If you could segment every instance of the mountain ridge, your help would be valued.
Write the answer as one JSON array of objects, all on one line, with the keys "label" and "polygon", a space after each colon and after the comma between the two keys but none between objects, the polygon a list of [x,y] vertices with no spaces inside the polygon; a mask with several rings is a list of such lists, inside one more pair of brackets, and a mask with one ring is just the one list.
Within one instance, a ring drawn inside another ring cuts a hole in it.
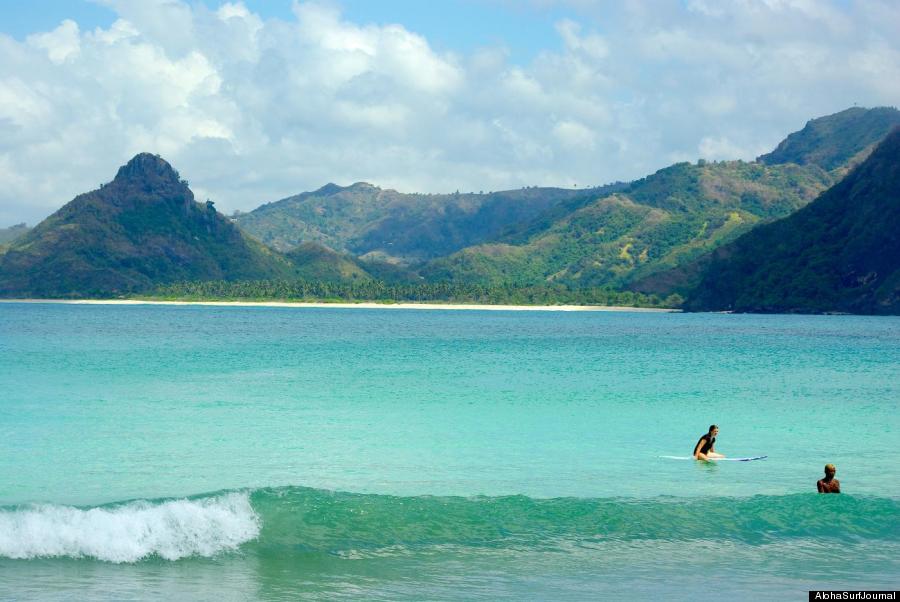
[{"label": "mountain ridge", "polygon": [[719,250],[761,225],[790,216],[869,160],[884,127],[900,117],[897,109],[885,107],[874,109],[852,109],[812,120],[757,161],[705,161],[676,163],[633,182],[588,189],[528,188],[489,193],[406,194],[360,181],[345,187],[331,182],[317,189],[265,204],[250,213],[221,217],[212,202],[198,203],[180,174],[159,156],[141,152],[118,169],[114,181],[76,197],[29,232],[0,247],[0,296],[50,296],[123,295],[178,281],[299,280],[339,283],[384,281],[399,286],[449,283],[455,286],[627,290],[668,296],[693,290]]},{"label": "mountain ridge", "polygon": [[4,228],[0,228],[0,249],[4,245],[12,242],[16,239],[26,234],[30,229],[25,222],[24,222]]},{"label": "mountain ridge", "polygon": [[783,216],[806,204],[832,183],[832,176],[817,166],[778,165],[770,166],[735,161],[675,164],[634,182],[622,190],[596,199],[526,232],[523,236],[489,242],[429,262],[421,271],[431,281],[465,279],[484,284],[509,281],[532,285],[544,282],[561,282],[573,285],[620,287],[650,271],[665,268],[691,259],[711,247],[732,239],[761,221]]},{"label": "mountain ridge", "polygon": [[431,259],[503,234],[507,228],[534,218],[562,201],[591,196],[597,190],[615,189],[622,184],[584,190],[533,187],[501,192],[436,194],[403,193],[362,182],[344,187],[329,183],[315,191],[305,192],[262,205],[254,211],[236,216],[234,221],[248,234],[280,251],[288,251],[303,241],[315,241],[338,251],[360,256],[372,255],[393,263],[412,264]]},{"label": "mountain ridge", "polygon": [[575,286],[608,286],[631,289],[631,285],[653,274],[682,266],[761,224],[787,215],[807,204],[861,163],[895,123],[900,123],[900,112],[890,106],[871,109],[853,108],[809,121],[803,130],[789,134],[772,152],[753,162],[721,161],[673,164],[634,182],[607,197],[601,197],[508,235],[431,261],[422,268],[422,274],[431,281],[463,279],[496,284],[508,281],[536,284],[542,282],[563,282]]},{"label": "mountain ridge", "polygon": [[119,169],[114,180],[91,192],[80,194],[23,236],[13,242],[0,258],[0,296],[61,296],[65,297],[98,294],[125,294],[150,288],[161,282],[202,278],[237,279],[262,275],[276,277],[287,275],[293,270],[290,263],[244,235],[224,217],[217,213],[212,203],[198,204],[186,183],[163,158],[147,153],[140,153]]},{"label": "mountain ridge", "polygon": [[827,170],[832,170],[850,161],[860,153],[866,154],[894,128],[900,125],[900,111],[893,107],[876,107],[868,109],[860,107],[852,107],[834,114],[809,120],[801,130],[791,133],[772,151],[757,158],[757,162],[769,165],[792,163],[803,165],[815,164]]},{"label": "mountain ridge", "polygon": [[900,314],[900,217],[900,128],[896,128],[867,159],[844,179],[797,213],[750,232],[713,256],[694,293],[689,296],[686,308],[693,310],[721,310],[763,312],[840,312],[874,314]]},{"label": "mountain ridge", "polygon": [[900,314],[900,222],[900,130],[899,126],[881,142],[864,162],[807,206],[784,218],[758,227],[687,266],[637,282],[633,289],[644,293],[666,294],[676,291],[687,296],[684,308],[695,311],[726,311],[772,313],[812,313],[835,312],[871,314]]}]

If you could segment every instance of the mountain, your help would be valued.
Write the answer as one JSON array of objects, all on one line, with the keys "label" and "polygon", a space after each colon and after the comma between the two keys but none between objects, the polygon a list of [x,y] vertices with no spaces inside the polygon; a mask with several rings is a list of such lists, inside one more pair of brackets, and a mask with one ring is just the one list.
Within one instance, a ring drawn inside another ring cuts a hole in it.
[{"label": "mountain", "polygon": [[758,161],[767,165],[794,163],[802,165],[814,164],[830,171],[852,161],[857,155],[866,154],[894,128],[900,125],[900,111],[892,107],[881,107],[869,109],[853,107],[832,115],[810,120],[802,130],[791,134],[770,153],[758,157]]},{"label": "mountain", "polygon": [[287,252],[286,257],[294,264],[295,274],[297,278],[309,281],[341,282],[358,280],[363,281],[372,280],[372,278],[361,265],[352,258],[317,243],[305,242]]},{"label": "mountain", "polygon": [[0,228],[0,245],[10,243],[27,233],[30,229],[25,223],[21,223],[5,228]]},{"label": "mountain", "polygon": [[0,296],[79,296],[136,292],[174,281],[292,279],[347,283],[381,280],[396,284],[516,286],[570,289],[604,287],[663,294],[694,292],[709,268],[722,257],[716,251],[751,230],[795,213],[866,160],[900,113],[894,108],[852,109],[811,121],[757,161],[678,163],[632,183],[579,190],[534,187],[496,193],[404,194],[362,182],[345,187],[330,184],[226,219],[211,204],[196,203],[190,190],[168,163],[153,155],[139,155],[120,170],[114,181],[93,192],[81,195],[29,232],[0,248]]},{"label": "mountain", "polygon": [[246,279],[284,277],[293,273],[294,268],[288,260],[242,234],[236,226],[216,211],[212,203],[197,203],[187,184],[166,161],[157,156],[144,153],[136,156],[119,170],[114,180],[97,190],[78,196],[12,244],[0,258],[0,295],[22,297],[109,295],[147,290],[159,284],[181,280]]},{"label": "mountain", "polygon": [[451,282],[490,285],[506,284],[626,287],[685,265],[759,225],[791,214],[815,198],[865,158],[900,117],[894,108],[853,109],[810,121],[803,130],[789,135],[774,151],[754,161],[679,163],[633,183],[578,191],[535,187],[497,193],[436,195],[404,194],[362,183],[346,187],[329,184],[318,190],[273,202],[234,220],[255,238],[284,252],[304,242],[315,242],[359,258],[361,268],[378,277],[395,275],[385,268],[392,264],[398,267],[396,279],[410,281]]},{"label": "mountain", "polygon": [[408,264],[432,259],[499,236],[508,228],[533,219],[562,202],[596,197],[603,190],[616,190],[622,184],[603,189],[575,190],[552,188],[533,188],[493,193],[405,194],[360,182],[347,187],[329,184],[316,191],[304,193],[264,205],[249,213],[238,215],[233,219],[248,234],[280,251],[288,251],[303,242],[317,242],[341,252],[347,252],[365,259],[377,259],[395,263]]},{"label": "mountain", "polygon": [[[516,283],[534,285],[553,281],[572,286],[606,286],[631,289],[640,282],[642,292],[669,293],[687,288],[698,273],[692,262],[760,224],[791,214],[845,176],[852,167],[860,163],[900,120],[900,112],[893,108],[854,108],[810,121],[802,131],[790,134],[774,151],[750,163],[740,161],[684,163],[671,166],[609,194],[595,196],[587,202],[562,201],[535,218],[508,228],[499,237],[431,261],[420,271],[430,281],[470,281],[483,284]],[[688,266],[685,274],[676,269]]]},{"label": "mountain", "polygon": [[843,312],[869,314],[900,314],[900,157],[900,131],[899,127],[885,139],[866,160],[841,181],[804,208],[788,217],[759,227],[717,250],[696,265],[695,285],[689,293],[686,308],[692,310],[729,310],[741,312]]},{"label": "mountain", "polygon": [[595,196],[568,211],[548,211],[545,216],[513,229],[494,241],[474,246],[428,263],[420,272],[429,281],[469,281],[481,284],[510,283],[532,285],[553,282],[574,286],[623,286],[650,273],[684,263],[734,238],[762,221],[782,217],[805,205],[833,182],[832,176],[816,165],[767,165],[737,161],[714,163],[702,161],[696,164],[680,163],[661,170],[614,193]]}]

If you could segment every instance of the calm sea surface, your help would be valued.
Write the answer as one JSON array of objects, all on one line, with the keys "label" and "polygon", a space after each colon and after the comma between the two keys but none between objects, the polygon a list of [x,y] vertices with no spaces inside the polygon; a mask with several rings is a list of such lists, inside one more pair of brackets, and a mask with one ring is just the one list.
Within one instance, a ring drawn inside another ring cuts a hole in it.
[{"label": "calm sea surface", "polygon": [[[671,599],[715,595],[755,600],[784,593],[803,598],[807,589],[897,589],[900,575],[900,318],[836,316],[769,316],[167,306],[94,306],[0,303],[0,599],[403,599]],[[721,426],[716,449],[731,456],[769,455],[765,461],[708,463],[661,459],[662,454],[687,456],[711,422]],[[835,463],[845,495],[817,496],[814,486],[826,462]]]}]

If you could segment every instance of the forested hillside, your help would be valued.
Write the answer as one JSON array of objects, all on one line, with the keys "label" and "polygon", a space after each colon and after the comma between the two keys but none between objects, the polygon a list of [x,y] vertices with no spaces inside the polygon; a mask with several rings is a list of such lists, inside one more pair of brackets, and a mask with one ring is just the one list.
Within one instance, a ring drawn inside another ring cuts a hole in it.
[{"label": "forested hillside", "polygon": [[840,312],[875,314],[900,314],[900,132],[899,128],[879,145],[868,159],[843,180],[805,208],[786,218],[757,228],[717,251],[705,262],[699,280],[690,292],[686,307],[693,310],[727,310],[745,312]]},{"label": "forested hillside", "polygon": [[210,204],[197,203],[187,185],[164,159],[145,153],[136,156],[118,171],[115,179],[97,190],[80,195],[11,244],[7,252],[0,257],[0,296],[48,296],[75,297],[124,293],[149,289],[161,283],[182,280],[229,279],[268,277],[286,277],[294,272],[290,262],[257,242],[247,238]]},{"label": "forested hillside", "polygon": [[351,253],[366,259],[379,259],[406,264],[429,260],[498,237],[508,229],[534,218],[564,202],[585,202],[599,195],[622,188],[621,184],[596,189],[582,190],[537,187],[491,193],[405,194],[364,183],[357,183],[346,187],[329,184],[316,191],[304,193],[262,206],[252,212],[235,216],[236,223],[250,235],[280,251],[288,251],[303,242],[317,242],[338,251]]},{"label": "forested hillside", "polygon": [[784,216],[808,203],[833,182],[833,176],[816,165],[767,165],[736,161],[715,163],[676,164],[636,182],[619,192],[600,197],[571,212],[490,243],[472,247],[431,262],[421,270],[428,280],[466,280],[485,284],[507,282],[532,285],[543,282],[559,282],[584,286],[622,286],[649,273],[684,263],[707,251],[733,239],[762,221]]}]

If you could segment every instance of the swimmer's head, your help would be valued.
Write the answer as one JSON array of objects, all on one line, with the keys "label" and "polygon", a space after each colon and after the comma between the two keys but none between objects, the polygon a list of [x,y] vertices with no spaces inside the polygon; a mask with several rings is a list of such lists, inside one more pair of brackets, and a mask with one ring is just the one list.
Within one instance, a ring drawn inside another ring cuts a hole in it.
[{"label": "swimmer's head", "polygon": [[825,465],[824,470],[825,474],[828,475],[834,475],[836,472],[836,468],[832,463],[831,465],[830,463]]},{"label": "swimmer's head", "polygon": [[718,430],[718,426],[714,424],[710,425],[709,430],[708,432],[713,435],[717,434]]}]

